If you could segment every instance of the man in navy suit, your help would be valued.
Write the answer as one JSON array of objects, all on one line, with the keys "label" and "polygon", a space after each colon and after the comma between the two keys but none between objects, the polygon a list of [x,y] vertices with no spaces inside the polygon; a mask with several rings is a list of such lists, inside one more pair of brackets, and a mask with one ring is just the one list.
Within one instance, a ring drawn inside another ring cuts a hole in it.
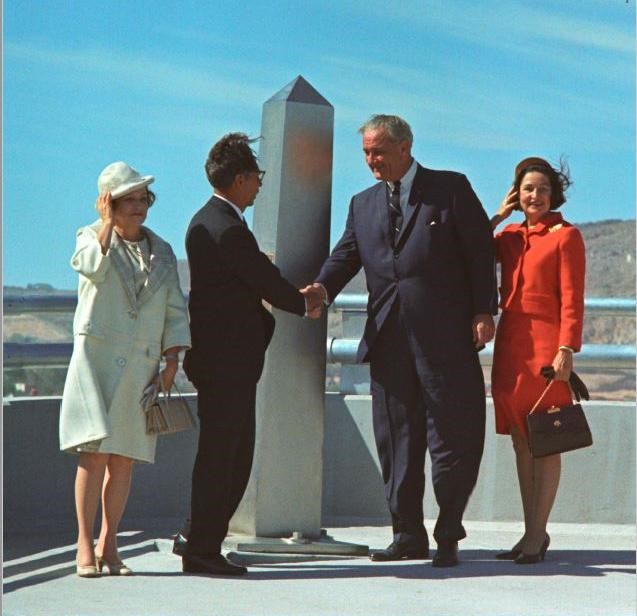
[{"label": "man in navy suit", "polygon": [[243,575],[247,570],[228,561],[220,553],[229,522],[243,496],[251,470],[255,441],[255,409],[256,387],[263,368],[265,353],[274,331],[275,319],[263,305],[262,300],[280,309],[302,316],[322,302],[317,289],[303,295],[283,277],[278,269],[259,248],[243,217],[245,209],[252,205],[259,190],[264,172],[259,169],[249,138],[243,133],[229,133],[217,142],[210,151],[205,167],[208,178],[214,189],[214,195],[193,217],[187,232],[186,246],[191,278],[189,308],[192,344],[184,359],[184,370],[198,391],[199,440],[192,478],[191,523],[186,545],[177,543],[174,551],[183,555],[183,571],[189,573],[206,573],[216,575]]},{"label": "man in navy suit", "polygon": [[484,443],[485,389],[477,352],[493,337],[497,298],[492,237],[489,220],[465,176],[457,172],[429,170],[419,165],[411,155],[413,136],[409,125],[398,116],[375,115],[360,128],[366,161],[378,183],[351,198],[345,232],[323,266],[313,287],[323,288],[325,302],[331,301],[363,266],[369,292],[368,317],[358,353],[358,362],[370,361],[374,429],[393,529],[393,540],[387,549],[372,553],[372,560],[381,561],[429,557],[429,543],[423,520],[424,472],[425,452],[428,447],[432,463],[432,481],[439,509],[434,535],[438,548],[431,564],[443,567],[457,565],[457,542],[466,536],[462,523],[463,512],[476,481]]}]

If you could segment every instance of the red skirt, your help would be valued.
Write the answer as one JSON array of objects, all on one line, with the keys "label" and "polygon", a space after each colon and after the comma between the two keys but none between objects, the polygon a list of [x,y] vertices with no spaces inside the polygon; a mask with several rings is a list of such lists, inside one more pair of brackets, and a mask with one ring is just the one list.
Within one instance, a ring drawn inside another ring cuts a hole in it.
[{"label": "red skirt", "polygon": [[[504,311],[499,320],[495,340],[491,387],[495,410],[496,432],[500,434],[510,434],[512,426],[517,427],[523,434],[527,434],[526,417],[546,387],[546,380],[540,374],[540,367],[551,365],[558,350],[559,336],[559,324],[548,319],[510,311]],[[542,412],[553,406],[561,407],[572,403],[570,388],[566,382],[555,381],[535,412]]]}]

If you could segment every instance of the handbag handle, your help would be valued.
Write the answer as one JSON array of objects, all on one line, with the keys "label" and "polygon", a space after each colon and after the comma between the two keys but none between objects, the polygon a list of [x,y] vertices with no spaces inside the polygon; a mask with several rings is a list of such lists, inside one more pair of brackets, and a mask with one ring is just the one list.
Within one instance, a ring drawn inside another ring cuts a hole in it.
[{"label": "handbag handle", "polygon": [[537,408],[543,399],[554,382],[554,381],[555,380],[551,379],[547,386],[529,413],[529,415],[534,413]]},{"label": "handbag handle", "polygon": [[158,374],[159,386],[161,393],[163,393],[165,397],[170,397],[172,388],[174,388],[177,392],[178,395],[181,399],[182,395],[182,394],[177,385],[176,382],[173,382],[171,389],[167,391],[166,390],[164,386],[163,378],[161,378],[161,373]]}]

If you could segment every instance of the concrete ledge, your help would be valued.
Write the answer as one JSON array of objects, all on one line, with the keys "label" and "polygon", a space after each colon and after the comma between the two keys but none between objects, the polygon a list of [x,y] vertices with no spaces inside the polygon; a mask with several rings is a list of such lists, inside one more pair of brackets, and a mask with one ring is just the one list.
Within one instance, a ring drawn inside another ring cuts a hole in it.
[{"label": "concrete ledge", "polygon": [[[554,511],[550,520],[557,522],[635,524],[635,403],[598,401],[583,403],[594,439],[593,447],[563,455],[563,473]],[[334,525],[372,519],[389,523],[381,475],[373,434],[370,395],[344,395],[328,393],[326,397],[323,511],[323,524]],[[486,441],[479,479],[466,512],[466,519],[491,521],[500,520],[520,520],[522,516],[514,456],[509,437],[495,434],[492,399],[488,399]],[[426,466],[425,517],[436,518],[437,510],[430,482],[430,462],[428,456]]]},{"label": "concrete ledge", "polygon": [[[3,519],[5,532],[15,529],[60,528],[75,527],[74,483],[78,457],[60,452],[58,441],[58,422],[61,397],[41,397],[37,398],[17,398],[3,401],[3,458],[4,478]],[[155,464],[136,464],[133,473],[133,483],[125,515],[125,521],[137,519],[162,518],[186,519],[190,510],[190,492],[192,468],[196,452],[197,430],[159,437]],[[195,405],[195,396],[186,396],[191,406]]]},{"label": "concrete ledge", "polygon": [[[77,459],[58,450],[58,421],[60,398],[42,398],[5,399],[3,406],[4,533],[24,529],[75,528],[73,485]],[[635,404],[620,402],[592,402],[584,405],[595,440],[593,447],[564,455],[563,477],[551,522],[635,524]],[[367,395],[349,396],[326,394],[322,519],[322,525],[361,525],[388,524],[388,517],[372,431],[371,400]],[[185,519],[189,514],[191,473],[196,449],[197,431],[160,437],[155,465],[137,464],[134,472],[133,485],[123,524],[151,518]],[[509,438],[494,435],[492,410],[489,404],[486,443],[479,481],[466,513],[466,519],[479,521],[520,520],[521,515],[514,459]],[[425,497],[425,516],[434,519],[437,513],[432,491],[429,485]],[[189,402],[195,404],[194,395]]]}]

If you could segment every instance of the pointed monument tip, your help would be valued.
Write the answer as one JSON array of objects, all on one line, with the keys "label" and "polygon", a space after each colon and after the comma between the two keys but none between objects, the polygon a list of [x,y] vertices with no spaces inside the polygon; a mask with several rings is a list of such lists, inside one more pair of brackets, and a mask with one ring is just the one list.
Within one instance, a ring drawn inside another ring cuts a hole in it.
[{"label": "pointed monument tip", "polygon": [[299,75],[265,102],[281,101],[305,103],[318,105],[333,106],[323,96],[300,75]]}]

